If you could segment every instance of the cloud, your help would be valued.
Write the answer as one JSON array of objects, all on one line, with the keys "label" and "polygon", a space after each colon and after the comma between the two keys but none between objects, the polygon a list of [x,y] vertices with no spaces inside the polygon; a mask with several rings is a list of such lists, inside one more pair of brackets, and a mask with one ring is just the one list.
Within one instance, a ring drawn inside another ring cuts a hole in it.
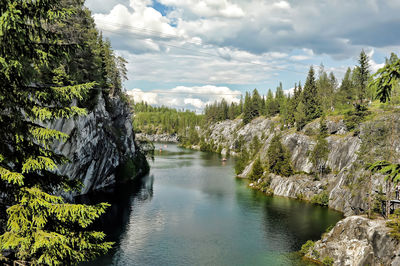
[{"label": "cloud", "polygon": [[140,89],[127,90],[127,93],[135,102],[139,102],[143,101],[149,104],[159,106],[163,105],[166,106],[179,109],[187,109],[201,112],[205,106],[214,102],[224,99],[229,103],[238,103],[240,100],[241,92],[236,90],[231,90],[230,88],[223,86],[206,85],[204,86],[194,86],[190,87],[186,86],[180,86],[167,90],[159,90],[147,91],[145,92]]},{"label": "cloud", "polygon": [[151,105],[157,105],[159,102],[158,95],[157,93],[149,92],[143,92],[141,89],[135,88],[136,89],[128,90],[127,93],[135,102],[146,102]]},{"label": "cloud", "polygon": [[[400,51],[400,5],[398,0],[377,1],[373,0],[333,1],[306,0],[302,1],[276,0],[150,0],[112,0],[108,1],[88,0],[86,4],[94,9],[94,18],[103,35],[110,38],[116,53],[125,57],[128,61],[129,86],[148,90],[151,86],[142,86],[145,82],[156,84],[161,89],[180,85],[211,84],[217,87],[228,86],[248,90],[256,87],[261,90],[272,88],[279,81],[291,86],[300,80],[304,81],[310,64],[318,65],[322,62],[340,78],[347,67],[356,64],[357,57],[361,49],[377,51],[370,63],[372,72],[379,68],[384,56],[388,56],[391,51]],[[183,97],[165,97],[160,94],[153,101],[160,102],[161,97],[166,103],[187,107],[197,108],[209,100],[196,97],[187,97],[186,104]]]},{"label": "cloud", "polygon": [[294,92],[294,87],[291,88],[286,90],[284,90],[284,94],[288,96],[289,95],[293,96]]},{"label": "cloud", "polygon": [[230,2],[226,0],[204,0],[200,1],[196,0],[159,0],[160,3],[167,6],[172,6],[176,8],[180,8],[185,10],[185,12],[188,12],[197,16],[204,17],[222,17],[231,19],[232,18],[242,18],[245,14],[241,7],[236,4]]},{"label": "cloud", "polygon": [[385,63],[381,63],[381,64],[376,63],[373,59],[374,51],[375,53],[374,49],[371,49],[367,54],[369,58],[369,62],[368,62],[370,67],[371,68],[369,68],[372,73],[374,73],[381,68],[384,67]]}]

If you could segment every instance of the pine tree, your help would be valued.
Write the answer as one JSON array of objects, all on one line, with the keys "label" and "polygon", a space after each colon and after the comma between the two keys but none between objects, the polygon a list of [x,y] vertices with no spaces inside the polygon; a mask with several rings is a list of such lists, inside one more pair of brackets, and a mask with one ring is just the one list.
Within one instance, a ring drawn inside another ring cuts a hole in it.
[{"label": "pine tree", "polygon": [[313,164],[314,169],[318,174],[320,176],[324,173],[325,169],[325,164],[328,158],[329,152],[328,142],[326,138],[328,134],[328,129],[326,123],[326,119],[324,115],[323,115],[320,120],[320,124],[319,133],[317,137],[317,142],[313,149],[311,153],[311,161]]},{"label": "pine tree", "polygon": [[[68,19],[69,13],[60,7],[60,2],[56,0],[22,1],[1,1],[0,6],[1,13],[0,22],[0,105],[2,109],[0,114],[0,185],[6,200],[1,206],[2,213],[5,206],[13,205],[7,209],[8,220],[5,234],[0,236],[0,253],[6,250],[10,257],[38,264],[72,264],[87,260],[106,251],[111,247],[111,243],[103,242],[104,233],[87,231],[86,228],[106,210],[107,204],[92,206],[79,205],[66,203],[59,197],[51,195],[56,191],[80,187],[77,183],[55,173],[57,166],[67,161],[63,156],[54,152],[50,147],[54,140],[65,141],[68,137],[65,133],[44,126],[56,119],[65,119],[86,114],[85,110],[72,104],[74,99],[82,99],[94,83],[73,85],[63,67],[59,64],[68,60],[65,55],[77,48],[73,43],[66,43],[61,34],[54,32],[52,26],[57,27],[61,19]],[[39,78],[46,75],[54,82],[51,86],[42,84]]]},{"label": "pine tree", "polygon": [[252,119],[252,110],[253,112],[252,106],[252,102],[250,94],[247,92],[246,91],[245,101],[244,99],[243,116],[243,122],[244,124],[248,124]]},{"label": "pine tree", "polygon": [[355,97],[354,85],[352,79],[352,72],[350,68],[348,68],[343,79],[340,87],[338,93],[338,98],[340,103],[349,105],[352,104]]},{"label": "pine tree", "polygon": [[261,112],[262,103],[262,99],[257,89],[254,89],[253,92],[253,94],[251,98],[251,118],[253,119],[259,116],[260,116]]},{"label": "pine tree", "polygon": [[306,118],[305,109],[304,105],[302,101],[300,101],[296,108],[295,116],[296,126],[296,127],[299,132],[306,124],[307,123]]},{"label": "pine tree", "polygon": [[271,90],[268,90],[266,102],[266,112],[267,116],[272,116],[276,115],[279,111],[277,104],[277,103]]},{"label": "pine tree", "polygon": [[261,157],[256,157],[258,158],[254,161],[251,172],[249,176],[249,179],[252,181],[256,181],[260,178],[261,178],[264,172],[260,158]]},{"label": "pine tree", "polygon": [[279,85],[276,89],[275,95],[275,99],[277,107],[278,113],[280,109],[283,104],[283,103],[285,99],[285,97],[282,84],[281,81]]},{"label": "pine tree", "polygon": [[367,95],[367,87],[370,74],[369,73],[369,62],[368,64],[369,59],[364,50],[362,50],[359,57],[359,66],[356,67],[357,71],[357,77],[356,75],[357,85],[357,95],[360,105],[362,105]]},{"label": "pine tree", "polygon": [[280,140],[281,139],[280,135],[275,135],[272,139],[269,147],[267,153],[269,169],[269,172],[274,173],[278,175],[285,176],[291,176],[294,172],[291,162],[290,157],[291,157],[289,152],[283,145]]},{"label": "pine tree", "polygon": [[308,74],[306,82],[304,86],[302,98],[302,101],[304,105],[304,109],[306,121],[307,122],[319,117],[322,113],[322,108],[319,97],[318,96],[318,91],[315,80],[313,67],[311,66]]}]

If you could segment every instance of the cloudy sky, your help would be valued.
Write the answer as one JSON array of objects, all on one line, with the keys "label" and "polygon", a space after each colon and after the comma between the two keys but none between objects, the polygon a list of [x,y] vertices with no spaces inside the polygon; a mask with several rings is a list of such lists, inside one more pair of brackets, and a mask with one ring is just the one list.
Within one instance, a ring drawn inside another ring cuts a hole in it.
[{"label": "cloudy sky", "polygon": [[370,56],[371,71],[375,71],[392,52],[400,54],[400,0],[293,0],[289,1],[269,0],[86,0],[86,5],[91,9],[97,25],[104,35],[110,39],[117,54],[124,56],[128,61],[129,80],[125,84],[126,90],[138,100],[144,100],[150,103],[194,110],[201,110],[207,103],[225,98],[229,101],[238,101],[241,95],[256,88],[264,95],[270,87],[273,91],[281,81],[285,90],[290,90],[298,80],[304,83],[309,66],[313,65],[317,67],[322,63],[327,71],[333,71],[340,81],[347,67],[356,65],[359,53],[363,48]]}]

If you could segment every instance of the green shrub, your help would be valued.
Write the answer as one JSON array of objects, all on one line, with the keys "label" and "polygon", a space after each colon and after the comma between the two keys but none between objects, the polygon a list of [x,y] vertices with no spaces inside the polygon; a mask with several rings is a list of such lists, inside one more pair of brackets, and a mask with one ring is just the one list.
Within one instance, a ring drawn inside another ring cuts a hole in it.
[{"label": "green shrub", "polygon": [[311,200],[312,203],[324,206],[328,206],[329,200],[329,195],[327,191],[323,191],[322,193],[316,195],[315,194]]},{"label": "green shrub", "polygon": [[348,130],[350,131],[356,128],[364,121],[366,116],[367,116],[372,113],[371,112],[367,110],[367,108],[363,106],[359,106],[354,110],[352,110],[345,113],[344,118],[344,122]]},{"label": "green shrub", "polygon": [[325,266],[332,266],[334,263],[334,259],[331,257],[328,256],[326,257],[322,260],[322,264]]},{"label": "green shrub", "polygon": [[313,249],[315,244],[314,241],[310,240],[309,240],[304,244],[302,246],[300,252],[303,256],[307,254],[311,249]]}]

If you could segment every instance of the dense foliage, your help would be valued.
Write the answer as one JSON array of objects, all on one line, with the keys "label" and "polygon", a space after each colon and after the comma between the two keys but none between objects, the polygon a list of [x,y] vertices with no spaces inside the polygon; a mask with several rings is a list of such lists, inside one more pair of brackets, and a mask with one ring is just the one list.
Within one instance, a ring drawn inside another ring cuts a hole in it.
[{"label": "dense foliage", "polygon": [[159,134],[163,133],[172,134],[177,134],[181,136],[190,138],[194,141],[199,141],[198,136],[192,135],[198,133],[193,132],[194,128],[201,125],[203,120],[203,116],[187,110],[185,111],[180,111],[173,108],[163,107],[154,107],[143,102],[138,103],[132,103],[133,108],[135,113],[134,112],[133,124],[136,132],[140,132],[150,134]]},{"label": "dense foliage", "polygon": [[[0,203],[0,213],[7,216],[8,221],[6,227],[1,227],[0,246],[0,258],[11,260],[19,260],[36,264],[73,264],[90,259],[110,249],[112,243],[104,242],[104,233],[87,230],[88,226],[106,210],[107,204],[91,206],[66,203],[62,198],[54,195],[62,191],[78,189],[81,185],[65,176],[56,175],[57,166],[69,160],[51,149],[53,141],[66,141],[69,136],[56,130],[47,127],[54,120],[86,115],[88,103],[95,101],[100,93],[107,99],[122,93],[122,80],[125,74],[124,60],[115,56],[108,41],[104,41],[95,28],[90,12],[83,6],[83,1],[62,0],[0,1],[0,179],[1,196]],[[74,104],[74,99],[79,100],[79,104]]]},{"label": "dense foliage", "polygon": [[269,172],[272,173],[283,176],[291,176],[294,172],[291,162],[291,157],[289,151],[281,142],[281,135],[275,135],[272,139],[268,149],[267,153]]}]

